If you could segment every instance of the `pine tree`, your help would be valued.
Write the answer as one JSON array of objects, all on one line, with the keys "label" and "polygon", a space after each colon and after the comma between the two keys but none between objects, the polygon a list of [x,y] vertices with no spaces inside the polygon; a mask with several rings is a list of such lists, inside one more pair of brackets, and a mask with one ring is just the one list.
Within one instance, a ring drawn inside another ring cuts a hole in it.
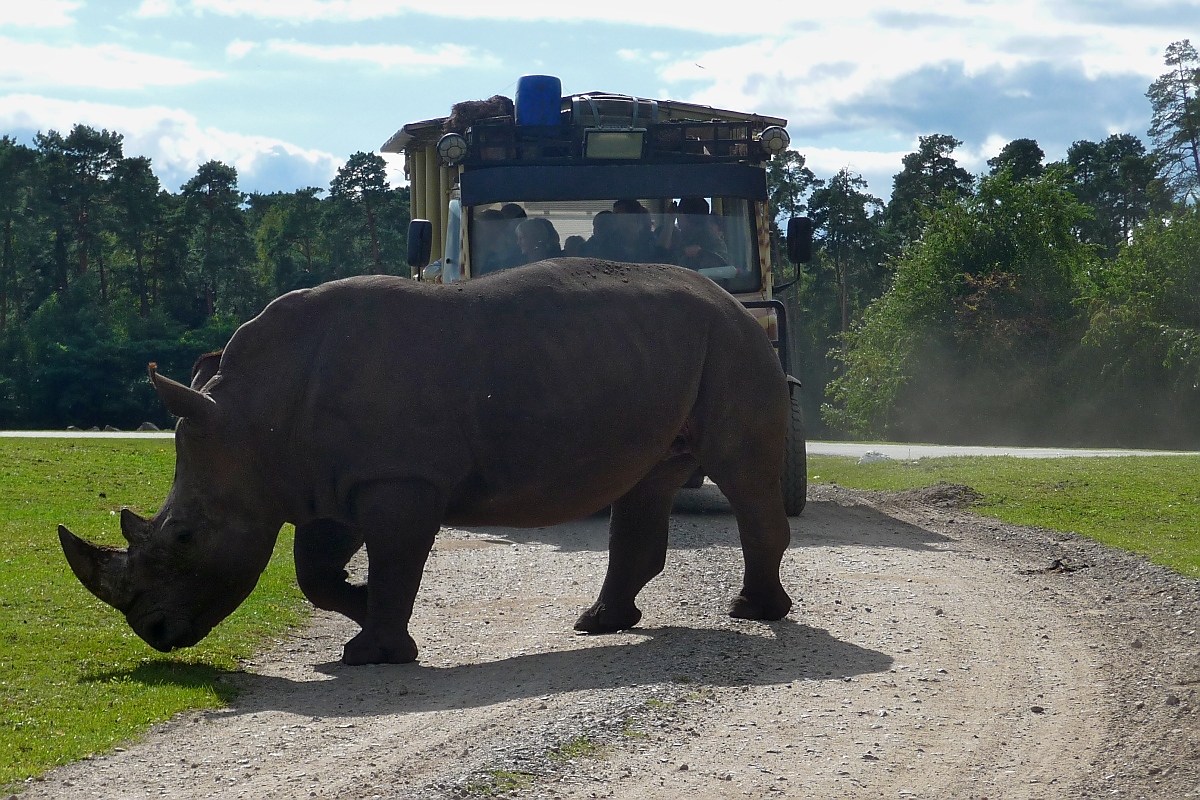
[{"label": "pine tree", "polygon": [[382,157],[375,153],[357,152],[350,156],[346,164],[339,169],[331,184],[330,193],[336,203],[360,207],[364,216],[370,245],[372,271],[379,274],[384,272],[380,251],[380,241],[377,218],[377,210],[384,201],[389,189],[386,177],[386,165]]},{"label": "pine tree", "polygon": [[903,157],[903,170],[894,176],[892,196],[885,211],[886,233],[894,249],[898,250],[906,244],[919,238],[931,213],[948,202],[968,196],[974,183],[973,176],[957,164],[952,154],[963,143],[953,136],[941,134],[919,137],[918,150]]},{"label": "pine tree", "polygon": [[1178,200],[1194,202],[1200,199],[1200,56],[1189,40],[1185,39],[1168,46],[1164,60],[1171,69],[1159,77],[1150,87],[1147,94],[1152,106],[1151,124],[1148,133],[1155,146],[1155,152],[1161,162],[1164,177]]}]

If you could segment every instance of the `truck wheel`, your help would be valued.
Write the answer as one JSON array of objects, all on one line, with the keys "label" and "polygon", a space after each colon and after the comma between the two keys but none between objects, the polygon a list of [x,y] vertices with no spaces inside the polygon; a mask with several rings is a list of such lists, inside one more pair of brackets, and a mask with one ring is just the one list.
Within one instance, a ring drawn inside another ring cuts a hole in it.
[{"label": "truck wheel", "polygon": [[787,427],[785,461],[782,482],[782,490],[786,514],[790,516],[799,516],[803,510],[806,502],[807,480],[806,446],[803,413],[798,390],[793,392],[790,401],[789,423]]}]

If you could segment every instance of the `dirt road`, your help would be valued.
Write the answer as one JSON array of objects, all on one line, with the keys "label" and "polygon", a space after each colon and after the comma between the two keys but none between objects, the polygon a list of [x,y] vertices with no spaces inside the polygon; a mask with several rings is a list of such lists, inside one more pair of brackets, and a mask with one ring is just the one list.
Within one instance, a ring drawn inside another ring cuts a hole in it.
[{"label": "dirt road", "polygon": [[1003,525],[960,510],[954,488],[889,497],[815,486],[784,564],[784,583],[798,603],[786,620],[767,624],[730,620],[723,611],[740,583],[740,557],[729,507],[712,486],[680,496],[666,571],[640,597],[645,616],[638,630],[606,637],[574,636],[570,626],[598,589],[605,567],[606,521],[596,518],[545,530],[444,531],[429,563],[412,630],[422,650],[418,665],[347,668],[338,663],[342,643],[357,630],[347,620],[323,615],[234,678],[244,691],[229,710],[184,715],[121,751],[59,770],[21,795],[30,798],[142,797],[419,798],[506,796],[517,798],[967,798],[1200,797],[1200,593],[1197,583],[1070,536]]}]

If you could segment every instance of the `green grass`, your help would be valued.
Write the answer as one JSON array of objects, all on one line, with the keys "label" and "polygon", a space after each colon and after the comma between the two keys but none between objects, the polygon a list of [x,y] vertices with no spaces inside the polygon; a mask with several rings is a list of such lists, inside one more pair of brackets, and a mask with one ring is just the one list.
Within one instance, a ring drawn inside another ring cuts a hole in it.
[{"label": "green grass", "polygon": [[1012,523],[1077,533],[1111,546],[1136,552],[1190,577],[1200,577],[1200,457],[1125,457],[1038,459],[1002,457],[954,457],[857,465],[852,458],[813,456],[808,464],[811,483],[833,483],[852,488],[898,491],[944,482],[968,485],[984,496],[973,509],[981,514]]},{"label": "green grass", "polygon": [[124,440],[46,440],[0,439],[0,787],[10,787],[53,766],[102,752],[185,709],[220,707],[231,698],[231,689],[219,679],[270,637],[303,620],[305,609],[292,572],[290,527],[282,533],[274,555],[253,596],[197,646],[167,656],[150,649],[130,630],[122,615],[93,597],[74,577],[61,551],[55,528],[60,522],[80,536],[99,543],[124,544],[119,531],[119,510],[126,505],[143,514],[154,512],[166,496],[173,475],[174,445],[170,439]]},{"label": "green grass", "polygon": [[553,761],[564,762],[577,759],[599,757],[603,752],[604,747],[586,736],[579,736],[549,751],[546,755]]},{"label": "green grass", "polygon": [[490,770],[478,779],[466,785],[467,791],[471,793],[490,797],[526,789],[532,785],[534,776],[529,773],[505,770]]},{"label": "green grass", "polygon": [[622,735],[631,739],[649,739],[649,734],[636,728],[637,722],[634,718],[626,718],[623,722]]}]

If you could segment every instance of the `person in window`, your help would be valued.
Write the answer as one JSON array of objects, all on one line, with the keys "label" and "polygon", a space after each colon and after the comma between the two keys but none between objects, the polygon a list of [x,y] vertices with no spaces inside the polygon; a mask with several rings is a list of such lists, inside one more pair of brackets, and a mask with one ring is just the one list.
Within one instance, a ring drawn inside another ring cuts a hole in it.
[{"label": "person in window", "polygon": [[582,236],[574,235],[567,237],[563,244],[563,257],[582,257],[584,253],[586,242]]},{"label": "person in window", "polygon": [[728,249],[722,235],[718,219],[710,214],[708,202],[703,197],[683,197],[677,205],[676,224],[671,243],[671,262],[694,270],[731,265],[731,261]]},{"label": "person in window", "polygon": [[507,203],[502,206],[499,211],[500,215],[506,219],[520,221],[526,219],[527,215],[523,207],[517,203]]},{"label": "person in window", "polygon": [[534,217],[521,222],[517,227],[517,237],[521,252],[525,259],[526,264],[557,257],[562,255],[559,235],[551,222],[543,217]]},{"label": "person in window", "polygon": [[608,210],[602,210],[595,215],[592,220],[593,234],[586,242],[584,248],[584,255],[605,260],[620,260],[621,250],[618,240],[617,227],[613,212]]},{"label": "person in window", "polygon": [[516,231],[519,225],[527,219],[526,211],[522,206],[516,203],[506,203],[500,209],[500,215],[509,222],[508,231],[510,254],[515,264],[525,264],[524,258],[518,244]]},{"label": "person in window", "polygon": [[670,253],[657,239],[652,229],[651,217],[647,209],[637,199],[619,199],[613,205],[615,232],[614,241],[619,255],[608,257],[614,260],[639,263],[663,263],[668,260]]}]

